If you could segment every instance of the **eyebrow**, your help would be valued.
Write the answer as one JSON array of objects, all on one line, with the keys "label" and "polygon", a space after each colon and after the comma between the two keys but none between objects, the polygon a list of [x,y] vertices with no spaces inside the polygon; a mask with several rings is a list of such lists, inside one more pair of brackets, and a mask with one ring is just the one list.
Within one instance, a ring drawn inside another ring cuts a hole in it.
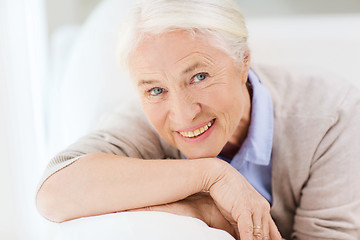
[{"label": "eyebrow", "polygon": [[[201,62],[197,62],[192,65],[188,67],[184,70],[182,71],[182,75],[184,75],[195,70],[196,69],[200,67],[205,67],[208,65],[206,64]],[[137,84],[138,86],[147,85],[152,85],[152,84],[160,82],[161,81],[155,80],[140,80]]]},{"label": "eyebrow", "polygon": [[137,85],[139,86],[144,85],[149,85],[153,84],[160,81],[155,80],[140,80]]},{"label": "eyebrow", "polygon": [[192,65],[185,69],[182,73],[184,75],[195,70],[196,69],[200,67],[204,67],[208,65],[200,62],[196,62],[196,63]]}]

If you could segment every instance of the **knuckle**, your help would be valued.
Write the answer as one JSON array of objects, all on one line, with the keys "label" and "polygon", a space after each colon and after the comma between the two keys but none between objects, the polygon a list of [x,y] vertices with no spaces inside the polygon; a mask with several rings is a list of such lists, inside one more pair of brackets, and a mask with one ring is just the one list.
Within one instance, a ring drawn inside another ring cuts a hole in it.
[{"label": "knuckle", "polygon": [[282,238],[280,232],[277,230],[276,230],[274,235],[271,239],[281,240]]},{"label": "knuckle", "polygon": [[263,211],[268,213],[268,211],[269,213],[271,208],[269,202],[267,200],[263,200],[265,201],[262,201],[261,206],[262,204],[262,209]]},{"label": "knuckle", "polygon": [[257,239],[263,239],[263,235],[261,231],[257,231],[253,233],[253,236]]},{"label": "knuckle", "polygon": [[245,228],[245,233],[250,235],[251,234],[252,235],[253,234],[253,230],[254,230],[252,225],[247,225],[246,230]]},{"label": "knuckle", "polygon": [[270,209],[270,204],[267,200],[263,198],[261,201],[261,204],[264,208],[269,209]]}]

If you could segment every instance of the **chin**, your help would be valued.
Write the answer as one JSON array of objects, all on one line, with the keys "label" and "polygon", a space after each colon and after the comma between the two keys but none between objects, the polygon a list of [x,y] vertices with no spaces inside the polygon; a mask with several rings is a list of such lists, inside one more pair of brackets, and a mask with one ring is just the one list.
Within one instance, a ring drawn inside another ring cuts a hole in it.
[{"label": "chin", "polygon": [[208,158],[213,158],[217,157],[217,156],[220,152],[221,151],[217,151],[211,150],[213,151],[190,151],[192,152],[186,151],[182,151],[185,156],[190,159]]},{"label": "chin", "polygon": [[211,158],[214,158],[218,156],[222,149],[225,144],[223,145],[218,143],[220,142],[216,141],[207,141],[200,144],[183,144],[176,146],[175,147],[179,149],[188,159]]}]

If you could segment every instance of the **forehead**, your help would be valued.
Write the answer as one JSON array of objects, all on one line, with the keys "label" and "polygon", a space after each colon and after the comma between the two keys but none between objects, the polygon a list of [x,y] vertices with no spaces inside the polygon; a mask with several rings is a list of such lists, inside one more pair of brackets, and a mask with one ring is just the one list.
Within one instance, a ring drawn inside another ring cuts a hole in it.
[{"label": "forehead", "polygon": [[201,35],[192,36],[190,33],[184,30],[180,30],[178,31],[168,32],[148,37],[142,40],[134,52],[130,57],[130,71],[134,72],[150,70],[156,70],[163,71],[169,70],[173,71],[188,65],[196,63],[207,65],[217,64],[220,62],[224,63],[224,57],[229,61],[230,57],[222,50],[214,46],[214,40],[209,37]]}]

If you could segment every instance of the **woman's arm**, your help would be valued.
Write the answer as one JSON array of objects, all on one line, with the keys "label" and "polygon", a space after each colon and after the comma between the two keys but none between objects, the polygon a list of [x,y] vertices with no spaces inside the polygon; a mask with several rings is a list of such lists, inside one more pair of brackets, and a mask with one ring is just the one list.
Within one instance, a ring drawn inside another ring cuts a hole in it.
[{"label": "woman's arm", "polygon": [[243,176],[225,162],[215,158],[188,160],[143,160],[102,153],[93,153],[85,156],[49,177],[42,186],[37,195],[37,204],[40,212],[47,218],[56,222],[61,222],[76,218],[103,214],[175,202],[202,191],[208,191],[223,215],[232,225],[237,225],[241,239],[252,239],[254,232],[253,226],[261,226],[262,230],[255,235],[268,236],[272,239],[281,239],[275,225],[270,216],[269,205],[243,177]]},{"label": "woman's arm", "polygon": [[[37,197],[37,204],[40,212],[47,218],[53,221],[62,222],[71,219],[164,204],[178,201],[203,190],[208,191],[223,215],[233,225],[238,226],[238,230],[242,239],[253,239],[253,233],[273,236],[277,234],[277,229],[271,218],[268,203],[246,180],[240,173],[224,161],[212,158],[189,160],[162,160],[168,158],[181,158],[179,151],[166,143],[154,132],[138,107],[130,105],[125,109],[118,112],[108,120],[100,130],[81,139],[56,156],[49,164],[44,175],[47,179],[40,188]],[[261,226],[261,229],[254,230],[253,226]],[[77,157],[81,158],[71,164]]]},{"label": "woman's arm", "polygon": [[76,218],[96,215],[173,202],[183,199],[193,194],[209,188],[215,177],[220,172],[223,165],[220,160],[212,159],[184,160],[147,160],[131,158],[102,153],[92,153],[81,158],[72,164],[50,176],[44,183],[37,194],[37,206],[42,215],[52,221],[61,222]]}]

